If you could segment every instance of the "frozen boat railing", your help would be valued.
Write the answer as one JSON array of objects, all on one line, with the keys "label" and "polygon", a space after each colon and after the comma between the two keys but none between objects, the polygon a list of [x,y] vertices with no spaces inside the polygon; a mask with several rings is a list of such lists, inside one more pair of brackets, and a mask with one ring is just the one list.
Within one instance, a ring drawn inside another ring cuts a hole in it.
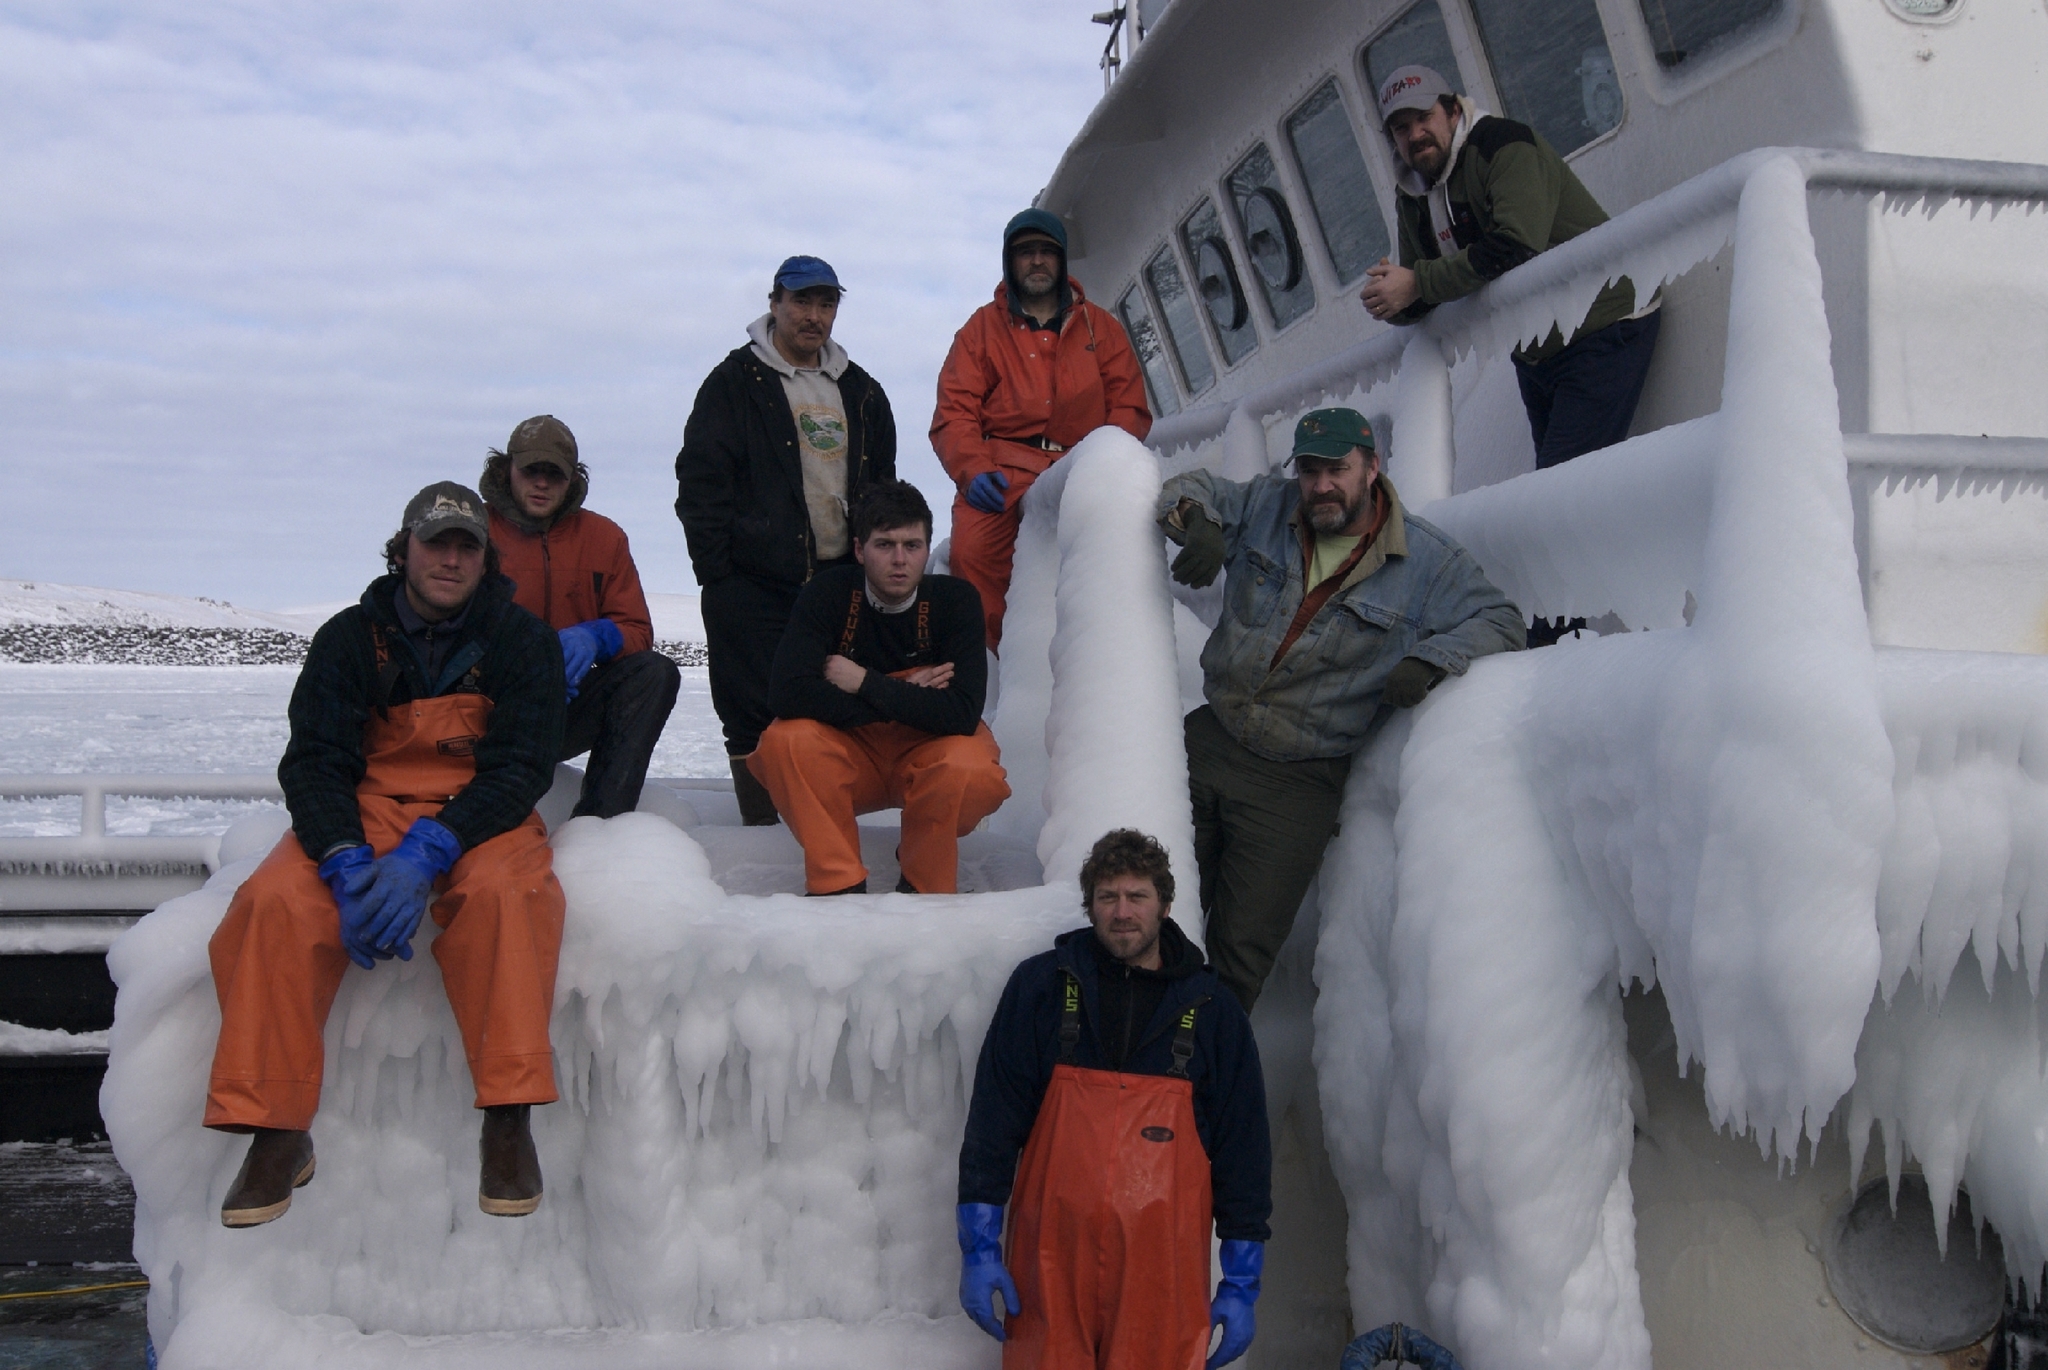
[{"label": "frozen boat railing", "polygon": [[[1393,415],[1398,440],[1395,470],[1411,503],[1419,505],[1451,493],[1453,468],[1449,366],[1474,351],[1490,355],[1542,337],[1563,320],[1580,320],[1605,284],[1625,274],[1642,290],[1671,281],[1720,252],[1732,239],[1738,206],[1759,169],[1785,159],[1796,167],[1808,191],[1883,195],[1888,207],[1933,210],[1952,202],[1991,209],[2048,207],[2048,166],[1807,148],[1765,148],[1738,156],[1616,216],[1606,224],[1532,259],[1464,300],[1441,306],[1415,327],[1385,330],[1323,361],[1230,401],[1180,413],[1156,423],[1148,441],[1163,454],[1224,438],[1226,465],[1265,468],[1264,421],[1394,380]],[[1970,456],[2004,456],[1989,449],[1970,449]],[[1240,414],[1257,422],[1235,426],[1231,421]]]}]

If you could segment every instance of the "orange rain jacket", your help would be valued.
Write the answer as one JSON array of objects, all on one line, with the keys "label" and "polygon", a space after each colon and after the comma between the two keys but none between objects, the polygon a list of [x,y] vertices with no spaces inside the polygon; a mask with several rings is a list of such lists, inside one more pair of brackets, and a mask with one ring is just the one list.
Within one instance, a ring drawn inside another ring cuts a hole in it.
[{"label": "orange rain jacket", "polygon": [[976,310],[958,332],[940,375],[931,437],[937,456],[956,485],[963,487],[977,475],[1007,467],[1042,473],[1059,455],[1039,448],[993,440],[1042,438],[1068,448],[1097,428],[1112,423],[1142,440],[1152,425],[1139,363],[1123,329],[1111,314],[1086,300],[1078,282],[1069,280],[1072,299],[1054,350],[1046,353],[1031,321],[1011,311],[1006,285],[998,285],[992,301]]},{"label": "orange rain jacket", "polygon": [[515,583],[514,602],[558,630],[604,617],[618,625],[623,641],[620,657],[650,649],[653,639],[650,614],[625,532],[610,519],[579,507],[587,484],[579,473],[561,511],[546,530],[533,530],[526,519],[507,516],[512,507],[509,485],[494,460],[480,484],[489,512],[491,539],[499,552],[502,573]]}]

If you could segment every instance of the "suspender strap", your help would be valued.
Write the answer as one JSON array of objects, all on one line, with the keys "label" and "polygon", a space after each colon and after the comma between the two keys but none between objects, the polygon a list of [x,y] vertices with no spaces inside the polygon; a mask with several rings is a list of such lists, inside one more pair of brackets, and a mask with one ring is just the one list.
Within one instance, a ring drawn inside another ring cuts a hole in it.
[{"label": "suspender strap", "polygon": [[846,619],[839,642],[838,655],[850,656],[858,630],[863,590],[863,586],[856,586],[852,591]]},{"label": "suspender strap", "polygon": [[1080,984],[1072,972],[1062,968],[1062,990],[1063,996],[1059,1034],[1059,1064],[1074,1065],[1080,1030]]},{"label": "suspender strap", "polygon": [[1171,1048],[1173,1063],[1168,1072],[1170,1076],[1183,1079],[1188,1079],[1188,1066],[1195,1052],[1195,1030],[1198,1010],[1207,1000],[1206,996],[1188,1005],[1177,1021]]},{"label": "suspender strap", "polygon": [[929,600],[920,598],[915,608],[916,621],[915,626],[916,638],[915,642],[916,660],[921,663],[926,662],[930,656],[932,643],[930,622],[931,604]]},{"label": "suspender strap", "polygon": [[388,705],[392,691],[403,669],[403,663],[393,656],[384,625],[372,621],[371,628],[376,673],[375,706],[381,715],[388,716]]}]

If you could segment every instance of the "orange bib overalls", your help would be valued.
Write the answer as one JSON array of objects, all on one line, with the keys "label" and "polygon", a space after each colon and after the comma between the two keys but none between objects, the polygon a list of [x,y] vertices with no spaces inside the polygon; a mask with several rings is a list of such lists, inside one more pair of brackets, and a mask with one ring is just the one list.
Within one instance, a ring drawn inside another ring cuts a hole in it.
[{"label": "orange bib overalls", "polygon": [[[237,891],[208,948],[222,1017],[203,1122],[210,1127],[308,1129],[319,1104],[325,1022],[349,962],[341,944],[337,904],[310,857],[289,832]],[[462,1035],[478,1106],[551,1102],[556,1098],[548,1031],[565,906],[541,820],[531,813],[522,824],[467,851],[437,883],[430,916],[441,931],[431,946]],[[474,750],[489,721],[492,702],[474,690],[378,709],[364,727],[365,776],[356,789],[365,838],[380,857],[396,847],[416,817],[432,817],[475,776]]]},{"label": "orange bib overalls", "polygon": [[1208,1158],[1197,1133],[1187,1063],[1192,1057],[1197,1001],[1176,1022],[1172,1074],[1153,1076],[1081,1068],[1072,1063],[1079,1032],[1079,984],[1065,975],[1060,1055],[1021,1159],[1011,1204],[1007,1259],[1023,1311],[1006,1322],[1003,1370],[1201,1370],[1210,1338],[1209,1277],[1212,1191]]}]

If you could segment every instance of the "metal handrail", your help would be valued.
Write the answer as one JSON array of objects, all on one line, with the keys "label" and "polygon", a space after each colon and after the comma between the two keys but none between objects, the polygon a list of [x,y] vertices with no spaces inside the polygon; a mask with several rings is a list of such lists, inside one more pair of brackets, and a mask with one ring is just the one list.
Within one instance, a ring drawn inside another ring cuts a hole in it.
[{"label": "metal handrail", "polygon": [[[0,799],[54,798],[76,796],[81,798],[81,839],[106,839],[105,802],[107,797],[233,799],[248,800],[282,799],[282,791],[274,774],[96,774],[80,773],[0,776]],[[113,838],[121,842],[172,841],[177,839]],[[10,840],[50,841],[39,838]]]}]

